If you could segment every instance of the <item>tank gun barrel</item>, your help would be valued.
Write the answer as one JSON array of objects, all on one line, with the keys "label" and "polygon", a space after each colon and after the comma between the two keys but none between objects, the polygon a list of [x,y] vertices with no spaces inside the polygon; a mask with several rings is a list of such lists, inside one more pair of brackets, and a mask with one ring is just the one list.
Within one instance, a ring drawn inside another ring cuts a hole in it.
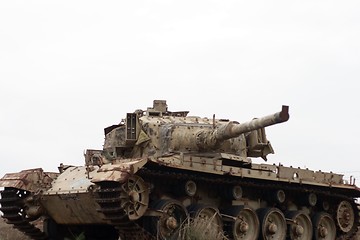
[{"label": "tank gun barrel", "polygon": [[216,147],[217,145],[225,140],[232,138],[238,137],[242,134],[273,125],[280,123],[285,122],[289,119],[288,106],[283,105],[281,111],[264,117],[254,119],[250,121],[240,124],[232,121],[225,124],[219,126],[214,130],[206,130],[198,132],[197,137],[196,135],[198,147],[203,149]]},{"label": "tank gun barrel", "polygon": [[248,122],[247,122],[240,124],[236,124],[233,122],[229,122],[229,124],[222,126],[224,127],[219,127],[216,131],[216,138],[219,140],[224,140],[239,136],[241,134],[247,133],[248,132],[280,123],[285,122],[289,119],[288,106],[282,106],[282,110],[283,111],[260,118],[256,118]]}]

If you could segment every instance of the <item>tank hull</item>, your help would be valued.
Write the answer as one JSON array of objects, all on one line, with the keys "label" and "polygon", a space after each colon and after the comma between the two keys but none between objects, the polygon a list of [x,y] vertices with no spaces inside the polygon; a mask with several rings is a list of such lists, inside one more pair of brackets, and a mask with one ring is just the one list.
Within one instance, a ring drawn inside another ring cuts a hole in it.
[{"label": "tank hull", "polygon": [[94,185],[91,181],[93,173],[97,171],[96,170],[89,172],[85,166],[80,166],[76,167],[69,167],[60,174],[52,183],[51,188],[44,192],[41,197],[41,204],[51,218],[59,224],[66,224],[70,225],[83,224],[107,224],[104,220],[104,216],[97,211],[98,207],[92,191]]}]

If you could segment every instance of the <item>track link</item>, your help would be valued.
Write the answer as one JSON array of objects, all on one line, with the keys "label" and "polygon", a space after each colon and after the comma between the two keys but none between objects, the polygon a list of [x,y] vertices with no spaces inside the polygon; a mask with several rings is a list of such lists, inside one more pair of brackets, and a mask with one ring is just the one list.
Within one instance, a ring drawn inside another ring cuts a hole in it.
[{"label": "track link", "polygon": [[119,233],[122,240],[140,240],[138,239],[147,240],[155,240],[156,238],[134,221],[130,221],[125,211],[122,207],[122,202],[121,193],[122,189],[120,183],[114,182],[99,182],[99,189],[95,191],[96,201],[100,207],[98,211],[104,214],[106,220],[112,225],[119,230]]},{"label": "track link", "polygon": [[2,218],[4,218],[7,224],[11,224],[16,229],[20,231],[31,238],[35,240],[44,240],[48,239],[45,233],[38,228],[33,225],[26,217],[24,201],[25,196],[26,198],[30,193],[21,189],[11,188],[4,188],[6,189],[0,192],[1,197],[0,202],[1,205],[0,210],[3,214]]}]

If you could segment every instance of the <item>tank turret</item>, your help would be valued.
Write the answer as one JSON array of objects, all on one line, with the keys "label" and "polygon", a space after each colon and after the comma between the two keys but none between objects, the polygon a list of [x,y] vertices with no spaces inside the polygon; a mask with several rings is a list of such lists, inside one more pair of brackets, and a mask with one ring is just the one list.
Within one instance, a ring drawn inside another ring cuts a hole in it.
[{"label": "tank turret", "polygon": [[158,157],[171,154],[190,153],[218,152],[235,154],[244,157],[261,157],[266,160],[266,156],[270,153],[275,153],[265,134],[265,127],[284,122],[289,119],[288,106],[283,106],[280,112],[239,124],[238,122],[221,119],[212,119],[187,116],[188,111],[174,112],[168,111],[166,101],[162,100],[155,100],[153,108],[149,108],[145,111],[137,110],[133,113],[128,113],[123,121],[118,125],[111,126],[105,129],[105,133],[104,156],[110,160],[131,156],[154,155]]}]

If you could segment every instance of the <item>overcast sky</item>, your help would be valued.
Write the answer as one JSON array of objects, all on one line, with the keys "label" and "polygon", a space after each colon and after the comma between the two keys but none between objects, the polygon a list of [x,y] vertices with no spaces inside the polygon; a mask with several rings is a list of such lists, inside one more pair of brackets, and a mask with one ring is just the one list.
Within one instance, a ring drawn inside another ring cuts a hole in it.
[{"label": "overcast sky", "polygon": [[359,106],[360,100],[360,1],[284,1],[50,1],[14,1],[0,1],[0,175],[28,168],[41,167],[47,171],[55,171],[60,163],[78,165],[84,165],[83,152],[86,148],[101,149],[103,141],[103,128],[121,121],[126,113],[151,106],[153,99],[166,99],[170,110],[189,110],[191,115],[210,117],[215,113],[217,118],[226,118],[242,122],[278,111],[282,104],[289,105],[291,116],[289,122],[267,128],[267,134],[277,154],[267,157],[270,163],[328,171],[341,172],[360,178],[360,110]]}]

